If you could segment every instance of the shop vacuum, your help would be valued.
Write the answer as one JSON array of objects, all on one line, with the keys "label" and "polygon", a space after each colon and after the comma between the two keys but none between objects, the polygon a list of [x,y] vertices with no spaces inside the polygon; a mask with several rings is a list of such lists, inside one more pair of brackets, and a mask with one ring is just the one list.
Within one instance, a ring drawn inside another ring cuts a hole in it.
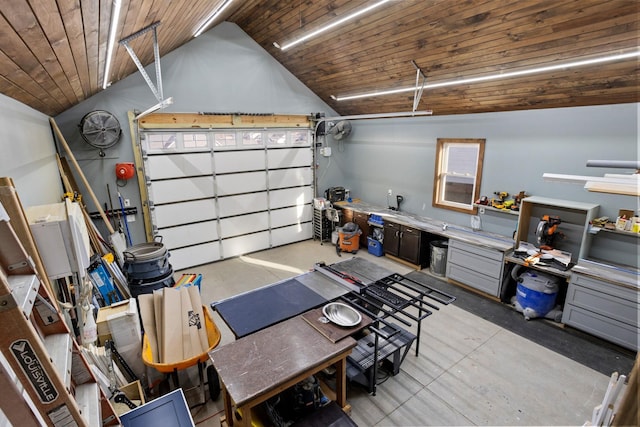
[{"label": "shop vacuum", "polygon": [[354,254],[359,250],[359,240],[362,233],[358,225],[352,222],[347,222],[338,232],[338,240],[336,244],[336,252],[339,257],[341,252],[346,252]]},{"label": "shop vacuum", "polygon": [[512,278],[517,281],[516,295],[512,297],[511,302],[518,312],[522,312],[526,320],[542,317],[560,322],[562,318],[562,311],[559,305],[556,307],[556,300],[559,289],[559,278],[553,275],[528,269],[519,274],[521,268],[518,266],[512,270]]}]

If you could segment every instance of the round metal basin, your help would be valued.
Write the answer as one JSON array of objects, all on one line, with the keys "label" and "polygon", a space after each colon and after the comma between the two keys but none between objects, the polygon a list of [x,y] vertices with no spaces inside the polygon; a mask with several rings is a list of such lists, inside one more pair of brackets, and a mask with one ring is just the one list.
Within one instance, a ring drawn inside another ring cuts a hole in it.
[{"label": "round metal basin", "polygon": [[362,319],[361,315],[359,312],[348,305],[338,302],[334,302],[328,304],[323,307],[323,312],[324,316],[337,325],[345,327],[351,327],[360,323]]}]

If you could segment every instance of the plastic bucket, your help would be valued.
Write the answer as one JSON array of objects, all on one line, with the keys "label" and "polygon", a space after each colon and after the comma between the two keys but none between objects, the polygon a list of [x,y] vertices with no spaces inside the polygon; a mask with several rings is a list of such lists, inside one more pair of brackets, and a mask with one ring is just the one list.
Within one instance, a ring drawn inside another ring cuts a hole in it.
[{"label": "plastic bucket", "polygon": [[445,276],[446,272],[446,268],[448,245],[448,241],[434,241],[430,243],[430,272],[435,275],[440,276]]},{"label": "plastic bucket", "polygon": [[162,242],[152,242],[150,243],[144,243],[132,246],[123,252],[124,263],[123,264],[123,270],[129,279],[147,279],[157,277],[164,275],[169,271],[170,267],[168,260],[169,254]]},{"label": "plastic bucket", "polygon": [[166,274],[171,268],[167,254],[164,257],[152,260],[136,263],[129,263],[125,261],[123,268],[129,280],[146,279],[158,277]]},{"label": "plastic bucket", "polygon": [[143,280],[129,280],[128,283],[129,289],[132,297],[135,298],[139,295],[153,293],[154,290],[160,289],[166,287],[170,287],[174,285],[175,281],[173,277],[173,270],[171,267],[170,270],[167,274],[153,279]]},{"label": "plastic bucket", "polygon": [[125,251],[123,251],[123,255],[125,263],[135,264],[153,260],[166,256],[167,251],[163,243],[159,242],[152,242],[148,243],[144,243],[135,245],[130,247]]}]

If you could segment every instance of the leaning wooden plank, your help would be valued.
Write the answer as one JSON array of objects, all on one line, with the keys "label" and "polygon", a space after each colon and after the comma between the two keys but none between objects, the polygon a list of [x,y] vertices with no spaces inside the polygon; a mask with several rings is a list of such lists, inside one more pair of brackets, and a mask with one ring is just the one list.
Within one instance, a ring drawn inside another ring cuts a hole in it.
[{"label": "leaning wooden plank", "polygon": [[53,118],[49,118],[50,122],[57,137],[67,153],[68,157],[75,168],[83,183],[90,197],[98,211],[110,235],[111,244],[112,244],[119,260],[122,260],[122,252],[126,249],[127,245],[124,242],[124,237],[121,232],[116,232],[101,206],[101,205],[94,193],[77,161],[65,139]]},{"label": "leaning wooden plank", "polygon": [[81,169],[64,137],[53,118],[49,118],[50,122],[60,142],[63,146],[68,156],[76,170],[89,194],[89,195],[101,216],[110,234],[114,234],[115,232],[102,207]]}]

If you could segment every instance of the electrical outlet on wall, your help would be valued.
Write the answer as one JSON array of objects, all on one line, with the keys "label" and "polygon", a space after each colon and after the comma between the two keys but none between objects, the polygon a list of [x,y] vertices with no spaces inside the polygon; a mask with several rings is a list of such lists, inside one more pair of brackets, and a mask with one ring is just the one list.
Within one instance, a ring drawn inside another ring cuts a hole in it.
[{"label": "electrical outlet on wall", "polygon": [[392,189],[388,189],[388,196],[391,196],[392,194]]}]

